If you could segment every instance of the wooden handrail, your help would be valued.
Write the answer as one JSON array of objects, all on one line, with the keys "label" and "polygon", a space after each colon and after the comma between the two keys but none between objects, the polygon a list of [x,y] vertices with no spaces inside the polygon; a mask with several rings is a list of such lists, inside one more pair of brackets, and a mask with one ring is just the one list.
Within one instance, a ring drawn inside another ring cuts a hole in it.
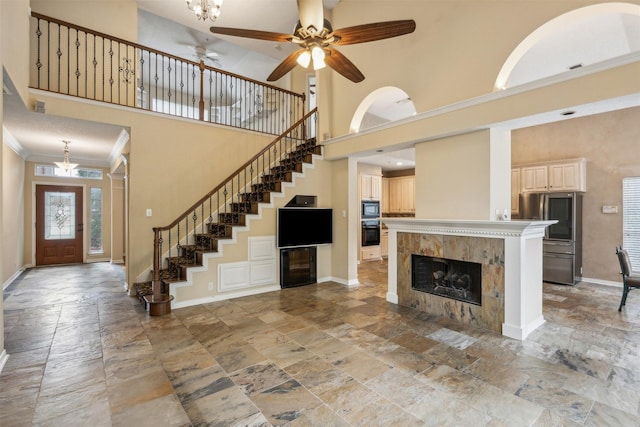
[{"label": "wooden handrail", "polygon": [[[104,33],[93,30],[35,12],[31,12],[31,16],[38,19],[41,19],[64,26],[96,36],[137,48],[169,58],[173,59],[199,67],[201,63],[182,58],[162,51],[129,41]],[[231,77],[237,78],[272,89],[292,95],[305,97],[304,94],[294,92],[266,83],[210,66],[204,65],[205,69],[213,70]]]},{"label": "wooden handrail", "polygon": [[259,152],[225,179],[216,187],[182,213],[179,217],[167,226],[159,227],[154,227],[153,230],[159,232],[168,230],[174,227],[195,209],[206,201],[210,197],[222,188],[242,171],[249,166],[262,155],[271,149],[276,144],[297,127],[304,123],[304,121],[317,112],[317,107],[316,107],[305,115],[305,116],[276,138],[268,145],[266,146]]}]

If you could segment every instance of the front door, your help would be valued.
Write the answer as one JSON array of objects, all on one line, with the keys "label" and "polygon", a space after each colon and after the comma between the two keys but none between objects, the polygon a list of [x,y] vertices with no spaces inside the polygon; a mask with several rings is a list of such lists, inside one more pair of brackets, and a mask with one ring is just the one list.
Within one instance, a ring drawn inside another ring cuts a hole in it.
[{"label": "front door", "polygon": [[83,191],[82,187],[68,186],[36,185],[36,266],[60,264],[83,263],[83,204],[82,199]]}]

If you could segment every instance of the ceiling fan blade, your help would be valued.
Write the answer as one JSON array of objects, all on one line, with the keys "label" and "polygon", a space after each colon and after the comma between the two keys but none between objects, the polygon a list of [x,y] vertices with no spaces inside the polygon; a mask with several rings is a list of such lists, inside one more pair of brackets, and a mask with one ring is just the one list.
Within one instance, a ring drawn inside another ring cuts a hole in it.
[{"label": "ceiling fan blade", "polygon": [[276,67],[272,73],[268,76],[267,81],[276,81],[293,69],[297,64],[297,58],[300,53],[302,49],[298,49],[289,55]]},{"label": "ceiling fan blade", "polygon": [[324,60],[327,65],[348,79],[356,83],[363,81],[365,77],[355,65],[345,56],[335,49],[328,47],[325,50],[326,55]]},{"label": "ceiling fan blade", "polygon": [[210,31],[215,34],[219,34],[240,37],[279,42],[290,42],[292,39],[292,35],[288,34],[256,30],[221,27],[210,27]]},{"label": "ceiling fan blade", "polygon": [[333,44],[339,45],[347,45],[368,42],[390,38],[412,33],[415,29],[416,25],[414,20],[398,20],[396,21],[390,21],[366,24],[335,30],[333,34],[341,39]]},{"label": "ceiling fan blade", "polygon": [[322,31],[324,25],[323,6],[322,0],[297,0],[298,11],[300,23],[303,28],[306,29],[312,26],[319,32]]}]

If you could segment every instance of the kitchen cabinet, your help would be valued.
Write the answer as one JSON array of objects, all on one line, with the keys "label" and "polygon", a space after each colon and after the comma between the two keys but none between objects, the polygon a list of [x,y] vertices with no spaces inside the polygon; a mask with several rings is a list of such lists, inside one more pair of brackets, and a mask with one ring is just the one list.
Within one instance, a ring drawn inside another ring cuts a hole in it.
[{"label": "kitchen cabinet", "polygon": [[411,177],[403,178],[401,181],[401,189],[402,193],[401,204],[401,211],[404,212],[415,213],[415,177]]},{"label": "kitchen cabinet", "polygon": [[511,172],[511,211],[512,215],[518,215],[519,211],[519,197],[521,186],[521,172],[520,168],[514,168]]},{"label": "kitchen cabinet", "polygon": [[381,181],[382,190],[381,191],[381,212],[384,213],[388,213],[389,211],[389,179],[383,177]]},{"label": "kitchen cabinet", "polygon": [[537,165],[533,166],[521,167],[521,174],[522,192],[546,192],[548,189],[548,169],[547,165]]},{"label": "kitchen cabinet", "polygon": [[361,174],[360,178],[361,190],[361,200],[381,200],[382,190],[382,177],[378,175]]},{"label": "kitchen cabinet", "polygon": [[415,213],[415,176],[404,176],[406,177],[389,178],[389,213]]},{"label": "kitchen cabinet", "polygon": [[381,257],[380,247],[381,246],[378,245],[374,246],[366,246],[361,248],[361,258],[360,256],[361,261],[365,261],[375,259],[380,259]]},{"label": "kitchen cabinet", "polygon": [[380,256],[383,257],[388,257],[388,231],[387,229],[383,229],[381,230],[380,241]]},{"label": "kitchen cabinet", "polygon": [[579,160],[566,163],[553,164],[549,165],[549,191],[586,191],[586,174],[584,171],[586,162],[583,158]]},{"label": "kitchen cabinet", "polygon": [[[547,192],[572,191],[582,192],[586,191],[586,159],[580,158],[525,165],[519,165],[521,186],[521,192]],[[512,169],[512,210],[514,205],[513,200],[514,195],[513,188],[514,173]]]}]

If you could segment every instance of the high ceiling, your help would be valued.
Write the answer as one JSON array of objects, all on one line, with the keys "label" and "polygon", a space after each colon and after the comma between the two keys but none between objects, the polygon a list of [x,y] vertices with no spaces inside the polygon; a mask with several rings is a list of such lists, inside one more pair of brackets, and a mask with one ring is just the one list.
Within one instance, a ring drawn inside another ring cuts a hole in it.
[{"label": "high ceiling", "polygon": [[[292,51],[293,45],[233,37],[213,36],[208,29],[214,23],[199,21],[187,8],[183,0],[139,0],[139,43],[180,56],[195,59],[196,47],[202,47],[210,65],[262,81],[283,58]],[[561,26],[562,30],[553,32],[533,42],[513,66],[506,85],[517,85],[566,70],[576,64],[587,65],[619,55],[640,50],[640,15],[606,14]],[[49,115],[30,112],[21,105],[7,78],[2,76],[5,83],[4,106],[4,125],[14,138],[17,145],[28,160],[41,161],[59,160],[62,154],[62,139],[71,140],[70,149],[72,161],[97,166],[109,166],[116,147],[123,139],[123,129],[116,126],[53,117]],[[229,0],[224,2],[221,15],[215,25],[289,33],[297,20],[296,0]],[[380,99],[372,105],[369,113],[384,120],[394,120],[413,113],[414,109],[403,105],[401,111],[394,108],[399,105],[398,100]],[[401,153],[374,157],[370,162],[381,165],[385,170],[397,168],[396,162],[403,161],[403,167],[412,167],[409,150]],[[332,9],[341,0],[324,0],[325,9]]]}]

